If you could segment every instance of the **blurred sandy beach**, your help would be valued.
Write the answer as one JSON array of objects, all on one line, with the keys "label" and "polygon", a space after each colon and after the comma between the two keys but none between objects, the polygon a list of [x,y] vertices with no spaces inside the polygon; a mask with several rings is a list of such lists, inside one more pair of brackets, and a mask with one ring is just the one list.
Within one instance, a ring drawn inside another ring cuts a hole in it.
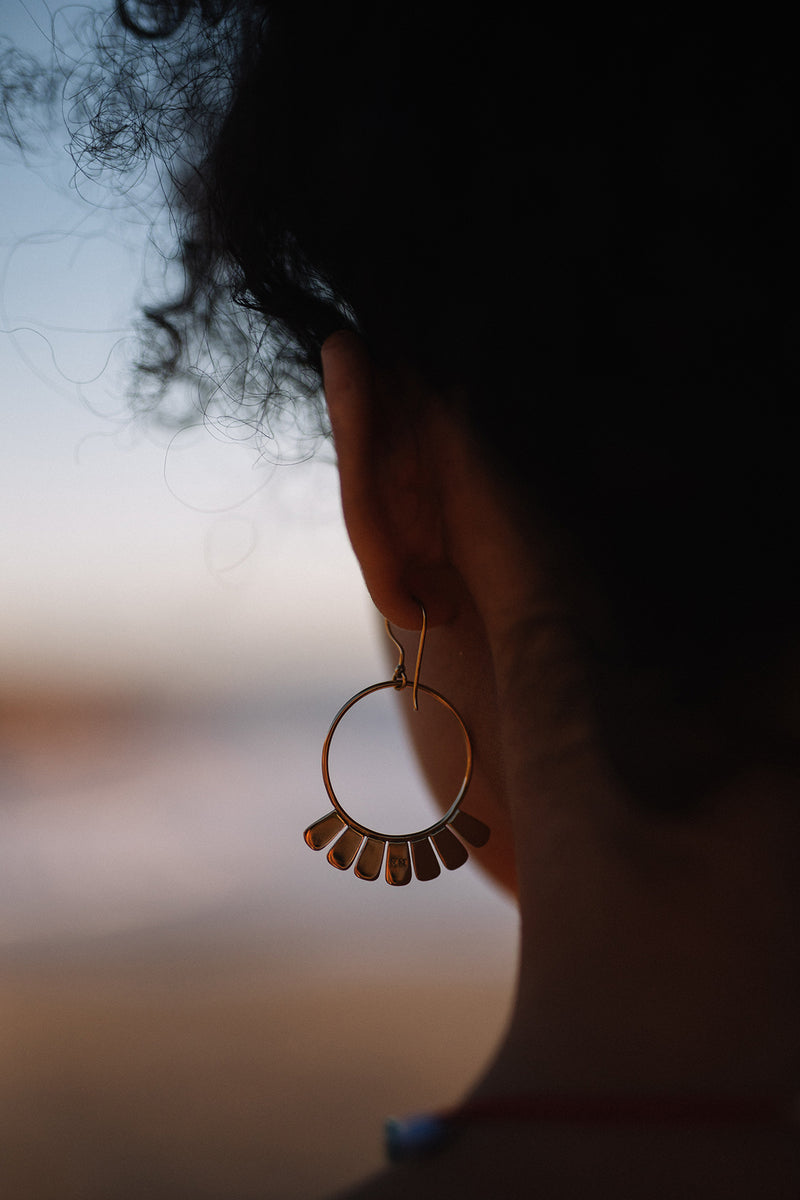
[{"label": "blurred sandy beach", "polygon": [[515,920],[510,906],[483,883],[474,867],[399,891],[336,872],[302,844],[302,827],[321,807],[316,735],[331,711],[320,698],[311,710],[279,711],[265,698],[194,709],[141,705],[107,696],[75,702],[55,695],[5,697],[0,706],[0,752],[3,767],[0,824],[0,1194],[14,1200],[124,1200],[145,1197],[320,1199],[382,1165],[382,1118],[451,1103],[480,1070],[506,1020],[514,964]]}]

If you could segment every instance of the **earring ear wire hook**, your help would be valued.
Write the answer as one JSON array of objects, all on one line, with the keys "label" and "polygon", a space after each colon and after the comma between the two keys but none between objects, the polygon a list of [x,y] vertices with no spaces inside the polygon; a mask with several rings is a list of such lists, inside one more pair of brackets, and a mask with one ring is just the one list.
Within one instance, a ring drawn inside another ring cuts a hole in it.
[{"label": "earring ear wire hook", "polygon": [[427,617],[425,607],[421,602],[417,601],[420,607],[422,616],[422,623],[419,640],[412,694],[413,706],[414,710],[418,712],[418,690],[422,659],[427,631]]},{"label": "earring ear wire hook", "polygon": [[[415,666],[412,695],[413,709],[418,712],[418,691],[422,660],[427,632],[427,616],[425,606],[417,600],[422,614],[422,623]],[[389,620],[385,617],[385,625],[387,634],[399,652],[399,660],[393,675],[393,682],[399,691],[406,686],[408,681],[405,669],[405,652],[403,646],[393,632]]]}]

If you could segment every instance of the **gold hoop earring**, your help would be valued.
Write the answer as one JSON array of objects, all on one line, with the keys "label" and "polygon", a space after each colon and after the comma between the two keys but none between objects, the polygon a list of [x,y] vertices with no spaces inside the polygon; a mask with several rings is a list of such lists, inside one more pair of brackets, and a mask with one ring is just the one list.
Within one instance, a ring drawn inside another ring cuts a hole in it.
[{"label": "gold hoop earring", "polygon": [[[304,832],[304,839],[311,849],[318,851],[335,842],[327,854],[328,863],[341,870],[348,870],[355,861],[355,875],[364,881],[378,878],[386,855],[385,878],[390,885],[399,886],[409,884],[413,873],[420,882],[434,879],[441,873],[440,860],[448,870],[455,870],[468,860],[467,844],[474,847],[484,846],[490,835],[489,827],[459,808],[471,781],[473,755],[470,737],[461,716],[443,695],[420,682],[420,671],[427,629],[427,614],[421,603],[422,623],[413,682],[410,686],[406,673],[404,649],[392,631],[389,621],[385,621],[387,633],[399,652],[399,661],[391,679],[368,687],[350,698],[335,716],[322,747],[322,773],[325,787],[334,809],[310,825]],[[337,797],[330,778],[329,755],[333,737],[342,719],[357,703],[376,692],[391,688],[401,690],[412,686],[412,708],[418,712],[418,693],[422,692],[431,697],[451,713],[457,722],[464,740],[466,759],[464,776],[456,797],[443,817],[426,828],[408,834],[388,835],[371,829],[350,816]]]}]

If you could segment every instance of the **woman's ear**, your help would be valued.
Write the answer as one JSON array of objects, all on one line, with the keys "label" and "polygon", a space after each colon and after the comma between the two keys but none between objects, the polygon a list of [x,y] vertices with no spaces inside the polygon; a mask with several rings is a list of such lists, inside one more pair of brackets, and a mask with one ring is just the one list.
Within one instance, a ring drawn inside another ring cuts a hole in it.
[{"label": "woman's ear", "polygon": [[451,572],[445,559],[442,517],[433,444],[415,426],[426,405],[421,390],[409,383],[405,386],[377,370],[361,337],[347,330],[329,336],[322,348],[323,382],[338,463],[343,511],[347,530],[373,601],[380,612],[400,628],[420,628],[419,600],[425,604],[432,625],[446,620],[453,606]]}]

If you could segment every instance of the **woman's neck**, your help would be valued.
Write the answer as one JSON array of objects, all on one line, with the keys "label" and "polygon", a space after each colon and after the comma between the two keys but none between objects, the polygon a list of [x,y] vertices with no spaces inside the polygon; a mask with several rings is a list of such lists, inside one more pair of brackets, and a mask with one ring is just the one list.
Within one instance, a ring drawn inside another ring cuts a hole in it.
[{"label": "woman's neck", "polygon": [[763,1092],[800,1090],[800,961],[796,935],[800,924],[800,812],[797,781],[767,770],[738,778],[707,803],[701,815],[678,820],[646,816],[614,789],[607,772],[593,771],[591,749],[575,747],[581,770],[552,772],[571,785],[548,786],[546,766],[527,771],[532,786],[527,798],[514,797],[521,913],[521,950],[518,994],[512,1026],[494,1068],[490,1088],[504,1092],[532,1089],[625,1093]]}]

